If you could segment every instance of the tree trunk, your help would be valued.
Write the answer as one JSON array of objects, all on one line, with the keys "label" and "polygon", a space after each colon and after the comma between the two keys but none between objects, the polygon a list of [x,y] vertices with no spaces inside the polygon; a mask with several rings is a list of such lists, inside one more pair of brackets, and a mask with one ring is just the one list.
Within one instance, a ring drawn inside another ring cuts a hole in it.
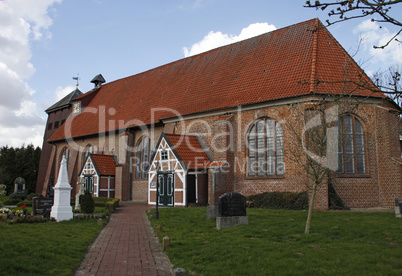
[{"label": "tree trunk", "polygon": [[312,214],[314,208],[314,204],[317,187],[318,186],[316,182],[317,181],[314,181],[313,186],[311,198],[309,205],[308,215],[306,223],[305,234],[309,234],[310,232],[310,226],[311,222]]}]

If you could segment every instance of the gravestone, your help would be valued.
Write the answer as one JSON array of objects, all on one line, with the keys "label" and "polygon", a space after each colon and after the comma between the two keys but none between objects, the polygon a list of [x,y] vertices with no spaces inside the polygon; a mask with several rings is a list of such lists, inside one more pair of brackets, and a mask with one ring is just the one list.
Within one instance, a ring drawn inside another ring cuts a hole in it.
[{"label": "gravestone", "polygon": [[402,218],[402,198],[396,198],[395,201],[395,213],[396,217],[401,218]]},{"label": "gravestone", "polygon": [[239,193],[233,192],[229,192],[231,193],[226,193],[219,197],[219,217],[238,216],[246,216],[246,198],[242,195]]},{"label": "gravestone", "polygon": [[17,177],[14,182],[14,193],[23,192],[25,192],[26,188],[26,183],[25,179],[21,177]]},{"label": "gravestone", "polygon": [[28,190],[26,190],[26,183],[25,179],[21,177],[17,177],[14,182],[14,192],[18,197],[19,198],[26,198],[28,194]]},{"label": "gravestone", "polygon": [[84,195],[84,184],[85,183],[81,182],[76,183],[78,184],[80,188],[79,187],[79,191],[76,195],[75,198],[75,210],[80,210],[81,208],[80,196],[83,195]]},{"label": "gravestone", "polygon": [[219,197],[219,210],[217,220],[217,229],[232,227],[242,224],[248,224],[248,217],[246,213],[246,198],[239,193],[233,192],[229,192],[231,193],[226,193]]},{"label": "gravestone", "polygon": [[49,217],[50,215],[51,209],[53,205],[53,198],[37,197],[33,197],[32,201],[33,213],[34,217],[36,215],[41,215],[45,217]]}]

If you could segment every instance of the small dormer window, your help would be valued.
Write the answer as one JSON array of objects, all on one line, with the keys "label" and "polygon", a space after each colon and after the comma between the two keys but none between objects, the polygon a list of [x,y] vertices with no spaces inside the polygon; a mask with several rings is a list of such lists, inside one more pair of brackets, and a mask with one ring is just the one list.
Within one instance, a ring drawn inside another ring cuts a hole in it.
[{"label": "small dormer window", "polygon": [[76,114],[80,113],[81,105],[81,103],[79,102],[75,102],[73,105],[73,113]]},{"label": "small dormer window", "polygon": [[166,150],[162,150],[164,151],[161,151],[161,160],[168,160],[168,152]]}]

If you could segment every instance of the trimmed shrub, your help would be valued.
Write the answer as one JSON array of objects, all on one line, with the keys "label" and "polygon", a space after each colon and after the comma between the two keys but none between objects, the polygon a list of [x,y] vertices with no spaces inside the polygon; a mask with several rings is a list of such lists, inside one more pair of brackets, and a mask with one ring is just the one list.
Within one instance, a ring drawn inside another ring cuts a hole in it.
[{"label": "trimmed shrub", "polygon": [[100,217],[104,218],[108,218],[110,216],[111,212],[107,210],[105,210],[102,212],[102,216]]},{"label": "trimmed shrub", "polygon": [[108,201],[106,202],[104,206],[106,207],[106,208],[110,213],[117,209],[117,208],[119,205],[120,199],[114,198],[116,199],[108,199]]},{"label": "trimmed shrub", "polygon": [[297,193],[287,192],[267,192],[259,194],[246,197],[248,201],[253,201],[255,208],[274,209],[302,210],[308,209],[308,193],[306,192]]},{"label": "trimmed shrub", "polygon": [[13,193],[9,195],[9,199],[12,200],[16,200],[21,201],[25,200],[27,196],[25,192],[16,192],[18,193]]},{"label": "trimmed shrub", "polygon": [[110,200],[111,200],[110,198],[102,197],[94,197],[95,207],[105,207],[105,204]]},{"label": "trimmed shrub", "polygon": [[49,217],[35,216],[26,216],[22,217],[14,218],[12,221],[12,223],[42,223],[52,221]]},{"label": "trimmed shrub", "polygon": [[27,207],[32,207],[32,200],[30,201],[21,201],[16,204],[17,207],[22,207],[20,206],[25,205]]},{"label": "trimmed shrub", "polygon": [[84,194],[80,196],[81,211],[84,213],[88,214],[92,214],[94,211],[95,207],[95,203],[93,198],[89,190],[86,190]]},{"label": "trimmed shrub", "polygon": [[32,193],[28,195],[26,200],[29,201],[33,202],[32,201],[33,197],[44,197],[40,194]]},{"label": "trimmed shrub", "polygon": [[3,204],[6,205],[15,205],[19,203],[21,201],[17,199],[18,200],[16,200],[7,199],[3,201]]}]

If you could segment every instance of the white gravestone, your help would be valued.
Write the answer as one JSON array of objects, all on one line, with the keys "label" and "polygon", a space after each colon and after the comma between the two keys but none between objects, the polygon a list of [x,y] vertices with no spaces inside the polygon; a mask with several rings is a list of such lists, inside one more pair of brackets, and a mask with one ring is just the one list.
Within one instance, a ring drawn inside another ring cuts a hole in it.
[{"label": "white gravestone", "polygon": [[60,170],[57,182],[54,188],[54,203],[51,212],[50,216],[56,219],[59,223],[60,221],[69,220],[73,219],[73,213],[72,208],[70,204],[70,197],[72,188],[68,182],[67,161],[64,155],[61,162]]}]

